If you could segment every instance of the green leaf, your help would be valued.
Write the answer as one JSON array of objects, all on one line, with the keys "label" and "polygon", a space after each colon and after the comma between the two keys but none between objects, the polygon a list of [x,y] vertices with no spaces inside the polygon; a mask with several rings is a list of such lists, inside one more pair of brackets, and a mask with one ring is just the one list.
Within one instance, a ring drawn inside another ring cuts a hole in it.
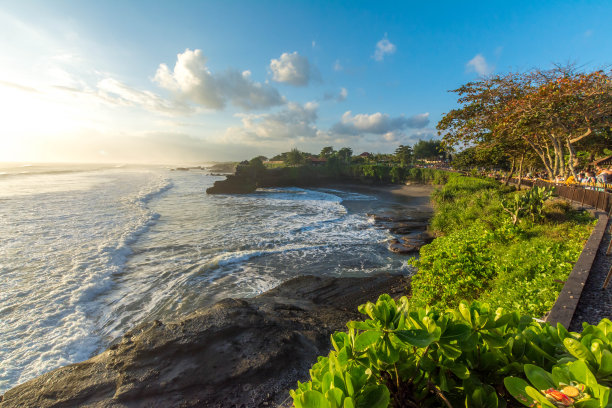
[{"label": "green leaf", "polygon": [[382,385],[371,385],[366,387],[357,399],[355,404],[356,408],[387,408],[389,404],[390,400],[390,395],[389,391],[386,386]]},{"label": "green leaf", "polygon": [[395,346],[388,336],[385,336],[382,341],[377,343],[376,352],[377,358],[381,361],[388,364],[393,364],[399,360],[399,350]]},{"label": "green leaf", "polygon": [[448,366],[448,367],[458,378],[463,380],[468,378],[470,376],[470,372],[467,366],[463,364],[459,363],[455,363]]},{"label": "green leaf", "polygon": [[543,407],[547,407],[556,408],[552,403],[548,401],[548,399],[537,390],[531,386],[527,386],[525,390],[528,396],[532,398],[534,400],[540,403]]},{"label": "green leaf", "polygon": [[346,399],[345,397],[343,404],[343,408],[355,408],[354,402],[352,398],[351,397],[347,397]]},{"label": "green leaf", "polygon": [[347,323],[347,327],[349,328],[361,330],[371,330],[375,328],[376,328],[376,326],[373,321],[369,320],[367,321],[350,321]]},{"label": "green leaf", "polygon": [[299,402],[302,408],[332,408],[324,395],[317,391],[313,390],[310,390],[303,393],[300,397]]},{"label": "green leaf", "polygon": [[612,354],[609,350],[605,349],[604,349],[602,353],[601,363],[599,369],[597,373],[600,376],[604,377],[609,375],[612,374]]},{"label": "green leaf", "polygon": [[464,324],[455,324],[447,326],[444,331],[440,337],[440,342],[449,342],[462,339],[468,336],[471,331],[471,327]]},{"label": "green leaf", "polygon": [[425,330],[419,329],[412,329],[408,330],[398,330],[393,332],[392,334],[403,343],[417,347],[424,348],[431,344],[435,339],[434,335]]},{"label": "green leaf", "polygon": [[552,375],[540,367],[530,364],[524,364],[524,370],[527,377],[533,386],[540,390],[551,388],[553,388],[556,386],[553,379]]},{"label": "green leaf", "polygon": [[553,381],[557,387],[560,383],[569,384],[570,384],[571,380],[569,369],[567,366],[562,366],[560,367],[553,367],[552,372]]},{"label": "green leaf", "polygon": [[453,360],[461,356],[462,353],[460,348],[456,345],[446,344],[441,343],[440,345],[439,343],[440,350],[444,356]]},{"label": "green leaf", "polygon": [[356,338],[354,348],[356,351],[361,352],[366,350],[374,345],[382,336],[382,332],[378,331],[367,331],[362,333]]},{"label": "green leaf", "polygon": [[497,408],[498,404],[498,400],[497,395],[494,388],[488,385],[483,385],[475,388],[466,393],[466,406],[472,408]]},{"label": "green leaf", "polygon": [[345,376],[345,385],[347,393],[347,395],[352,397],[354,394],[354,390],[352,377],[350,373],[346,371]]},{"label": "green leaf", "polygon": [[577,358],[588,362],[592,364],[597,364],[595,357],[593,355],[582,343],[575,339],[571,338],[564,338],[563,343],[566,348],[573,356]]},{"label": "green leaf", "polygon": [[529,385],[526,381],[520,378],[514,377],[504,377],[504,383],[505,387],[512,396],[523,405],[530,407],[532,406],[534,399],[528,396],[526,389]]},{"label": "green leaf", "polygon": [[504,347],[507,343],[507,339],[503,337],[496,334],[492,334],[484,332],[481,332],[481,335],[484,341],[492,348],[500,348]]},{"label": "green leaf", "polygon": [[341,389],[337,388],[333,388],[326,392],[325,396],[332,408],[338,408],[342,406],[342,400],[344,396],[344,394]]},{"label": "green leaf", "polygon": [[460,314],[463,318],[468,324],[472,325],[472,322],[470,309],[468,305],[465,301],[461,301],[458,308]]}]

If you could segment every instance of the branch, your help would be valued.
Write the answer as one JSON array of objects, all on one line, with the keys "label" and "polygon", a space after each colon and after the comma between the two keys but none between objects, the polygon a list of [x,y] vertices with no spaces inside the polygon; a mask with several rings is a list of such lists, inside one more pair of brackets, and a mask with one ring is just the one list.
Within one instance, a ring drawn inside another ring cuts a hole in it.
[{"label": "branch", "polygon": [[587,131],[583,134],[572,139],[569,139],[569,143],[574,143],[579,141],[584,138],[588,136],[592,133],[592,129],[589,127]]}]

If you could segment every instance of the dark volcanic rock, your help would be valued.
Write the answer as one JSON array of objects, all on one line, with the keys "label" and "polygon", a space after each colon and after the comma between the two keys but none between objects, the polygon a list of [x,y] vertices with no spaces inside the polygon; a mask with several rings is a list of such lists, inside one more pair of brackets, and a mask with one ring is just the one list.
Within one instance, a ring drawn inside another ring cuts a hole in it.
[{"label": "dark volcanic rock", "polygon": [[409,278],[395,275],[381,275],[369,278],[325,278],[308,276],[293,279],[272,290],[252,299],[226,299],[207,309],[194,313],[179,321],[164,323],[157,321],[140,325],[126,334],[120,341],[101,354],[86,361],[57,369],[7,391],[3,397],[0,407],[193,407],[255,407],[275,405],[289,402],[287,389],[296,387],[296,381],[308,379],[308,370],[319,355],[326,355],[330,348],[329,334],[337,330],[344,330],[347,320],[358,318],[357,306],[384,293],[399,296],[408,292]]},{"label": "dark volcanic rock", "polygon": [[232,175],[228,175],[225,180],[216,181],[213,186],[208,188],[206,191],[207,194],[246,194],[254,192],[256,189],[256,184],[253,180],[246,178]]}]

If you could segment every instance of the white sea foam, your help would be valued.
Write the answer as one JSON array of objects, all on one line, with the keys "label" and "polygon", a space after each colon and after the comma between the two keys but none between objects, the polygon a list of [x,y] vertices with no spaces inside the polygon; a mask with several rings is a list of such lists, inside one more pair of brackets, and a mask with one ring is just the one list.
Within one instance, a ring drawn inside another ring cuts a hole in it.
[{"label": "white sea foam", "polygon": [[118,336],[143,321],[175,318],[226,297],[255,296],[298,274],[357,276],[403,268],[401,259],[387,251],[382,243],[388,239],[388,233],[374,228],[364,213],[349,212],[342,203],[349,200],[374,201],[376,197],[336,190],[289,188],[263,189],[248,195],[207,196],[203,191],[219,178],[196,172],[171,172],[167,169],[145,170],[126,167],[22,177],[18,184],[10,177],[0,178],[3,204],[0,208],[0,329],[4,334],[0,339],[0,393],[10,387],[56,367],[86,359],[105,348]]},{"label": "white sea foam", "polygon": [[[112,276],[120,273],[130,253],[129,245],[150,227],[159,216],[146,208],[146,202],[172,187],[168,180],[147,172],[100,176],[99,174],[79,175],[67,182],[65,174],[49,174],[21,181],[20,194],[8,194],[1,211],[0,259],[4,260],[0,266],[0,329],[3,333],[0,343],[0,391],[58,366],[86,359],[100,347],[95,318],[99,308],[95,301],[98,296],[112,289]],[[75,188],[70,185],[53,194],[36,185],[42,180],[49,184],[77,184],[81,182],[89,187],[98,186],[96,190]]]}]

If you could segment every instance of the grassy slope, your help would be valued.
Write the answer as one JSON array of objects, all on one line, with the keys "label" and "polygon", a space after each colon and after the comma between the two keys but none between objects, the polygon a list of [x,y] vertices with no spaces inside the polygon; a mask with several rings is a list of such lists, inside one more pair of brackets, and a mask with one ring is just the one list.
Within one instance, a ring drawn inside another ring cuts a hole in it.
[{"label": "grassy slope", "polygon": [[442,189],[435,192],[432,198],[436,206],[436,213],[432,221],[432,228],[440,236],[431,244],[421,249],[420,259],[415,262],[420,271],[413,277],[412,305],[422,307],[427,306],[439,308],[456,307],[460,300],[480,300],[488,303],[493,307],[503,307],[507,310],[516,310],[523,314],[541,316],[551,308],[582,249],[592,229],[593,221],[588,215],[574,211],[564,202],[552,200],[546,203],[544,219],[534,223],[529,218],[522,219],[515,227],[509,222],[510,218],[502,209],[501,201],[504,196],[516,193],[492,180],[463,177],[453,175]]}]

